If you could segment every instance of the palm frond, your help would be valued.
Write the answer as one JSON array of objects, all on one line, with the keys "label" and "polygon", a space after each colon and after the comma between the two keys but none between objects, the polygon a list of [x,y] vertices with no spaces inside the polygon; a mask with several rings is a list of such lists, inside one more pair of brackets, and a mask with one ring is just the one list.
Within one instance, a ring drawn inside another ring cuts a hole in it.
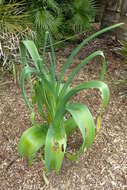
[{"label": "palm frond", "polygon": [[78,1],[74,0],[74,3],[73,1],[72,5],[74,9],[74,12],[72,17],[71,22],[73,26],[73,30],[78,32],[83,30],[88,27],[89,27],[90,21],[91,23],[94,19],[96,14],[97,8],[96,10],[95,2],[92,0],[82,0]]},{"label": "palm frond", "polygon": [[49,11],[45,10],[38,10],[35,15],[35,24],[37,28],[38,28],[42,31],[44,31],[42,32],[49,30],[47,31],[53,32],[51,33],[57,32],[58,28],[59,24],[60,26],[61,20],[60,18],[55,18]]},{"label": "palm frond", "polygon": [[4,27],[4,30],[9,31],[13,31],[17,30],[18,31],[22,31],[24,26],[26,27],[27,24],[27,26],[29,25],[28,16],[28,12],[24,12],[24,10],[26,5],[27,4],[23,1],[19,2],[9,3],[4,4],[0,4],[0,28],[2,31]]}]

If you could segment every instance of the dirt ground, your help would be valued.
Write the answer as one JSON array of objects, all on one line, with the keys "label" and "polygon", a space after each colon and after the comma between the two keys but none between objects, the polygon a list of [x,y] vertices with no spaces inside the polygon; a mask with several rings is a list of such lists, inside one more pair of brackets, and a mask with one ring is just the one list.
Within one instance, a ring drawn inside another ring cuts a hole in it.
[{"label": "dirt ground", "polygon": [[[30,126],[29,116],[29,112],[24,103],[19,86],[18,86],[13,83],[6,85],[3,89],[2,95],[0,98],[0,190],[127,190],[127,136],[126,138],[127,130],[127,99],[124,97],[120,97],[121,90],[119,86],[116,82],[124,78],[127,71],[127,66],[123,64],[121,58],[116,54],[111,51],[112,47],[111,44],[107,43],[102,39],[96,39],[85,47],[78,55],[73,62],[67,74],[79,63],[79,61],[89,53],[97,49],[103,49],[107,59],[107,71],[105,79],[105,82],[109,84],[111,93],[110,102],[104,114],[102,128],[92,147],[82,156],[78,162],[74,163],[66,159],[64,161],[59,176],[54,172],[48,173],[47,175],[50,182],[49,186],[46,186],[43,180],[42,175],[43,166],[38,157],[38,155],[33,165],[29,167],[25,159],[18,156],[17,145],[19,138],[24,130]],[[101,63],[101,59],[96,59],[82,70],[78,75],[73,82],[74,85],[83,81],[98,78],[100,73]],[[80,92],[74,99],[74,100],[86,103],[96,118],[99,103],[99,99],[97,91]],[[70,53],[74,46],[74,43],[57,52],[57,75],[60,71],[66,58]],[[70,138],[68,143],[69,149],[70,149],[77,145],[80,140],[76,136]]]}]

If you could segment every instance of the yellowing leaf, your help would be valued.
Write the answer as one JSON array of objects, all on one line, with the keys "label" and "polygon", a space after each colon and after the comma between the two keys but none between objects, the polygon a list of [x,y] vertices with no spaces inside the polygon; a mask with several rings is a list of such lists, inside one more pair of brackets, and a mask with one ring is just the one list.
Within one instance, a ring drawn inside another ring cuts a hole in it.
[{"label": "yellowing leaf", "polygon": [[97,125],[96,132],[97,134],[100,130],[101,124],[101,117],[99,115],[97,119]]}]

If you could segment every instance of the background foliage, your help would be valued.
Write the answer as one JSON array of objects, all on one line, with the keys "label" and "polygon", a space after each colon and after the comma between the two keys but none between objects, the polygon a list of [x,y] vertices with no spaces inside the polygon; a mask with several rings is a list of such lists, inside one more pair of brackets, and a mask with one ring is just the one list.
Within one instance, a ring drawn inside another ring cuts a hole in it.
[{"label": "background foliage", "polygon": [[19,42],[22,39],[32,39],[36,44],[39,48],[41,46],[45,31],[49,31],[53,36],[54,40],[58,40],[67,38],[75,33],[84,31],[90,27],[90,23],[94,20],[97,10],[94,0],[78,0],[80,1],[72,0],[15,0],[0,0],[0,39],[2,50],[1,50],[4,54],[1,60],[2,66],[4,66],[4,70],[6,69],[12,72],[12,70],[15,76],[16,70],[15,66],[17,61],[17,59],[19,64],[19,56],[18,52]]},{"label": "background foliage", "polygon": [[36,0],[38,1],[33,0],[27,1],[29,0],[24,0],[16,1],[18,0],[10,1],[5,1],[1,0],[0,3],[0,25],[1,29],[4,28],[4,30],[14,30],[21,31],[23,27],[24,28],[28,27],[36,31],[39,36],[43,35],[46,30],[50,31],[55,38],[60,37],[66,32],[70,33],[84,30],[85,28],[89,26],[90,22],[94,20],[96,12],[95,4],[94,0],[78,0],[80,1],[73,0],[75,1],[69,0],[70,1],[65,0],[59,1],[61,0]]}]

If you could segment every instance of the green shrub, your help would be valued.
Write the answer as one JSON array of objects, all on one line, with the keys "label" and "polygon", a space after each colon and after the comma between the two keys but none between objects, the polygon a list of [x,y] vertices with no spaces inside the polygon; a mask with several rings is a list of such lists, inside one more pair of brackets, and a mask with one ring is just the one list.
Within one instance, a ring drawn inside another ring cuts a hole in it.
[{"label": "green shrub", "polygon": [[[41,58],[36,47],[33,41],[27,40],[22,42],[21,45],[22,70],[21,81],[21,88],[24,98],[25,102],[31,113],[32,127],[26,130],[22,135],[19,142],[18,146],[18,150],[20,154],[28,158],[29,163],[33,163],[32,162],[36,155],[36,152],[43,147],[44,149],[44,158],[42,159],[47,171],[54,170],[59,171],[64,158],[64,154],[68,158],[72,160],[77,160],[81,154],[93,144],[94,140],[99,129],[103,112],[107,105],[109,101],[109,89],[107,85],[103,82],[106,69],[106,62],[105,57],[102,51],[96,51],[91,54],[87,57],[82,60],[81,62],[72,72],[65,83],[62,82],[67,69],[70,65],[72,61],[75,56],[81,49],[85,45],[100,34],[116,27],[120,26],[122,24],[118,24],[102,30],[94,34],[83,41],[72,53],[65,64],[61,72],[58,77],[58,80],[56,80],[56,62],[52,40],[48,32],[46,32],[45,37],[44,43],[43,54]],[[95,125],[94,120],[87,106],[81,103],[70,103],[69,101],[74,95],[83,90],[87,90],[88,89],[98,89],[101,93],[101,99],[102,99],[99,111],[97,122],[97,126]],[[88,81],[81,83],[71,89],[70,85],[73,79],[77,74],[88,62],[93,60],[97,56],[102,56],[102,69],[101,73],[100,80],[96,80]],[[70,133],[74,132],[78,127],[82,136],[83,142],[79,150],[74,154],[72,154],[66,151],[67,142],[67,138]],[[34,119],[35,114],[34,109],[32,102],[36,103],[39,112],[44,122],[41,124],[36,123]],[[32,97],[30,102],[28,98],[24,88],[25,78],[30,84]],[[48,53],[49,58],[50,62],[48,63],[46,60],[46,49],[48,38],[49,40],[51,49],[51,53]],[[33,61],[33,66],[28,65],[26,58],[26,53],[27,49]],[[68,119],[64,119],[68,112],[72,116]]]},{"label": "green shrub", "polygon": [[41,0],[34,1],[36,0],[28,1],[21,1],[23,0],[17,1],[16,0],[11,2],[9,1],[0,1],[0,26],[1,30],[5,29],[8,31],[15,31],[22,32],[24,28],[28,27],[33,30],[36,31],[36,34],[39,39],[43,37],[43,35],[47,30],[51,32],[55,39],[56,38],[60,38],[64,36],[63,29],[68,32],[69,35],[72,31],[81,31],[88,27],[90,23],[94,18],[96,11],[94,0],[84,0],[74,1],[70,0],[68,1],[64,0],[64,1],[53,0],[39,1]]},{"label": "green shrub", "polygon": [[65,1],[65,0],[59,4],[63,5],[62,6],[62,11],[64,23],[63,28],[64,26],[64,30],[65,34],[66,32],[70,34],[71,33],[80,32],[85,30],[89,28],[92,21],[94,21],[97,10],[98,10],[94,0],[82,0],[76,1],[78,0],[70,1]]},{"label": "green shrub", "polygon": [[29,1],[25,0],[16,1],[18,0],[11,1],[7,0],[7,1],[2,0],[0,3],[0,39],[3,49],[5,57],[2,63],[5,69],[12,73],[15,67],[19,55],[17,54],[18,50],[18,41],[22,39],[31,39],[36,43],[37,47],[41,47],[42,43],[41,43],[44,37],[45,31],[49,31],[52,35],[55,40],[64,39],[68,39],[68,36],[73,35],[74,32],[81,31],[87,28],[92,20],[95,13],[95,9],[93,0],[86,0],[74,1],[68,0],[70,1],[62,0],[64,1],[54,0],[42,0],[44,1],[36,0],[31,0]]}]

